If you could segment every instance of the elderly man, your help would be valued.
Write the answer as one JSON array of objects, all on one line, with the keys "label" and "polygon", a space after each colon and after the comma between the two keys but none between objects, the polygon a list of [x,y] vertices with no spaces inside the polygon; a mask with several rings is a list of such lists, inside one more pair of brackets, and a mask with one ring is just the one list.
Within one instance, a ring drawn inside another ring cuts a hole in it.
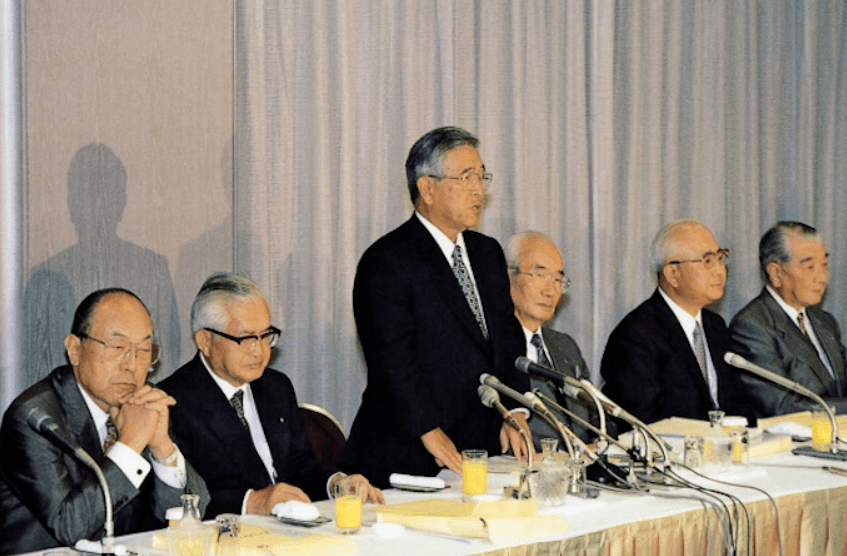
[{"label": "elderly man", "polygon": [[190,460],[194,462],[211,490],[210,513],[270,514],[275,504],[291,500],[308,501],[330,497],[335,482],[361,482],[363,498],[383,504],[382,494],[359,475],[347,476],[316,461],[309,447],[292,384],[285,374],[266,367],[281,331],[271,325],[270,311],[264,295],[252,281],[238,274],[218,273],[208,278],[193,302],[191,313],[191,325],[198,351],[196,357],[161,383],[162,388],[175,397],[178,403],[173,412],[173,432]]},{"label": "elderly man", "polygon": [[[480,448],[495,454],[511,446],[518,457],[526,456],[526,447],[517,431],[502,427],[503,420],[492,410],[483,406],[476,395],[481,373],[490,373],[521,392],[528,390],[529,379],[514,369],[514,359],[524,353],[524,342],[510,297],[507,270],[502,250],[495,240],[468,229],[478,224],[484,202],[484,189],[491,181],[477,149],[478,139],[463,129],[447,127],[428,132],[413,145],[406,162],[407,182],[415,212],[408,221],[376,242],[363,255],[358,265],[353,294],[354,314],[368,370],[368,382],[342,461],[384,485],[392,472],[434,476],[442,465],[460,473],[462,449]],[[525,416],[518,412],[516,418],[525,426]]]},{"label": "elderly man", "polygon": [[[547,236],[539,232],[525,231],[514,235],[506,242],[505,251],[511,283],[511,297],[515,306],[515,314],[522,327],[525,339],[526,355],[530,360],[577,379],[590,377],[589,370],[575,341],[569,335],[541,326],[553,317],[563,294],[571,283],[566,276],[562,257],[557,247]],[[532,376],[530,382],[531,388],[536,388],[585,421],[589,421],[589,413],[585,407],[563,396],[558,388],[545,379]],[[532,418],[529,423],[536,448],[540,446],[539,439],[545,437],[558,438],[558,433],[540,418]],[[565,423],[585,441],[592,441],[597,436],[574,420],[568,419]]]},{"label": "elderly man", "polygon": [[625,409],[648,424],[673,416],[707,420],[709,410],[720,408],[728,413],[749,416],[750,412],[742,397],[737,373],[723,362],[723,356],[729,346],[729,335],[724,321],[719,315],[703,308],[722,297],[727,275],[725,260],[730,251],[720,248],[709,230],[697,221],[681,220],[669,224],[659,232],[652,244],[652,263],[658,278],[658,288],[651,297],[626,316],[610,335],[601,363],[601,373],[605,381],[604,392]]},{"label": "elderly man", "polygon": [[[820,232],[804,223],[783,221],[777,224],[762,236],[759,246],[760,266],[768,282],[761,293],[735,316],[730,327],[733,350],[754,363],[800,384],[822,397],[840,413],[847,412],[847,401],[845,389],[845,347],[841,340],[839,327],[834,317],[817,306],[821,301],[828,283],[827,253]],[[769,416],[808,410],[815,402],[744,372],[741,377],[756,416]]]},{"label": "elderly man", "polygon": [[109,487],[114,514],[114,533],[120,535],[163,527],[166,508],[180,505],[180,495],[190,492],[201,495],[201,512],[208,501],[208,490],[168,435],[169,409],[175,401],[160,390],[145,384],[149,371],[156,362],[159,349],[154,342],[152,320],[144,304],[128,290],[108,289],[90,294],[76,309],[71,332],[64,341],[70,366],[59,367],[18,397],[6,412],[0,432],[0,554],[13,554],[72,544],[81,539],[100,539],[104,533],[105,509],[103,493],[94,471],[34,431],[26,422],[33,411],[39,410],[50,417],[72,444],[81,447],[101,466]]}]

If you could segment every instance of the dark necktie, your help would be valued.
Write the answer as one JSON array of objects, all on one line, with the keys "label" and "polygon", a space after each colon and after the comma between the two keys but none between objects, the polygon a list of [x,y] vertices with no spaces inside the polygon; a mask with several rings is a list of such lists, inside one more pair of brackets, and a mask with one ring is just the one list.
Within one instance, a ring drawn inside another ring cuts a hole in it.
[{"label": "dark necktie", "polygon": [[797,320],[798,326],[801,332],[804,336],[808,336],[808,334],[805,325],[805,316],[803,312],[799,312],[797,318]]},{"label": "dark necktie", "polygon": [[542,366],[550,368],[552,367],[544,349],[543,341],[538,333],[534,333],[531,339],[531,344],[536,348],[537,354],[537,363]]},{"label": "dark necktie", "polygon": [[239,418],[242,424],[248,432],[251,430],[245,416],[243,404],[243,400],[244,390],[238,390],[232,397],[229,401],[232,406],[236,411]]},{"label": "dark necktie", "polygon": [[103,449],[104,453],[108,451],[108,449],[116,443],[118,436],[118,432],[115,424],[111,416],[109,416],[106,423],[106,429],[107,427],[106,435],[104,440]]},{"label": "dark necktie", "polygon": [[707,386],[709,384],[708,369],[707,365],[705,348],[702,336],[702,330],[699,322],[696,322],[693,334],[694,349],[698,364]]},{"label": "dark necktie", "polygon": [[485,338],[488,339],[488,330],[482,314],[480,306],[473,283],[463,262],[461,254],[461,247],[456,244],[453,254],[453,265],[452,269],[462,288],[463,293]]}]

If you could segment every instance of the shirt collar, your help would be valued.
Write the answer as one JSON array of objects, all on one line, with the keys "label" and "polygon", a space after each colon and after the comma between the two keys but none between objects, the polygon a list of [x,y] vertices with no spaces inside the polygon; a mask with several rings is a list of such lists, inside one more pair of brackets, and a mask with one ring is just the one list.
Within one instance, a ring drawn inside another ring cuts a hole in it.
[{"label": "shirt collar", "polygon": [[466,257],[467,250],[464,243],[463,234],[460,232],[457,236],[455,243],[450,240],[441,230],[422,215],[415,210],[416,215],[435,240],[441,250],[452,267],[453,261],[453,252],[456,245],[459,245]]},{"label": "shirt collar", "polygon": [[697,316],[693,316],[682,308],[659,287],[658,290],[663,298],[670,308],[682,327],[688,337],[691,338],[696,327],[697,322],[702,326],[702,310],[698,311]]},{"label": "shirt collar", "polygon": [[801,312],[805,314],[805,311],[799,311],[795,308],[788,304],[770,285],[765,285],[766,289],[780,306],[792,320],[796,323],[798,322],[798,316]]},{"label": "shirt collar", "polygon": [[245,384],[240,387],[236,387],[221,378],[211,370],[202,352],[199,352],[200,358],[204,366],[214,381],[221,390],[228,401],[237,391],[241,390],[248,394],[249,391],[249,384]]},{"label": "shirt collar", "polygon": [[90,396],[77,381],[77,386],[84,400],[95,425],[99,435],[102,428],[105,432],[106,427],[106,423],[110,415],[99,407]]}]

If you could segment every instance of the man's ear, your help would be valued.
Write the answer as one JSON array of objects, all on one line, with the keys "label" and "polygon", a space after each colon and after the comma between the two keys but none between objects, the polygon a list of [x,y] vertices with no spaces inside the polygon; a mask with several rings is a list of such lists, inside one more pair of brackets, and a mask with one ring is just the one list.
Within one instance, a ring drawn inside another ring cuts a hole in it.
[{"label": "man's ear", "polygon": [[668,284],[674,288],[678,288],[679,283],[678,278],[679,274],[679,270],[678,265],[674,264],[666,264],[662,269],[661,274],[663,278]]},{"label": "man's ear", "polygon": [[767,264],[766,268],[768,281],[771,286],[775,289],[781,288],[781,280],[782,268],[780,264],[775,261],[772,261]]},{"label": "man's ear", "polygon": [[212,339],[212,334],[210,331],[203,329],[196,331],[194,338],[195,342],[199,350],[203,353],[204,357],[208,358]]},{"label": "man's ear", "polygon": [[417,186],[419,194],[420,200],[421,201],[428,205],[432,203],[433,198],[434,188],[436,186],[435,179],[429,176],[420,176],[417,181]]},{"label": "man's ear", "polygon": [[72,367],[78,368],[81,357],[82,344],[81,344],[82,340],[77,336],[73,334],[68,334],[65,339],[64,342],[68,359]]}]

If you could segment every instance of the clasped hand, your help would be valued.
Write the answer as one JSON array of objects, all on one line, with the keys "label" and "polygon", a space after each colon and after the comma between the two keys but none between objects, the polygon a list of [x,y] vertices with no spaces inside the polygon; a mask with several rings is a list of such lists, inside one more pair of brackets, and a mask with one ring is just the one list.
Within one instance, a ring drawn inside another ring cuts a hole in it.
[{"label": "clasped hand", "polygon": [[168,433],[169,413],[169,407],[176,404],[176,400],[161,390],[150,385],[146,384],[133,392],[123,396],[118,400],[120,405],[109,410],[118,430],[118,439],[140,454],[145,448],[149,448],[154,458],[161,459],[169,457],[173,452],[175,447]]}]

